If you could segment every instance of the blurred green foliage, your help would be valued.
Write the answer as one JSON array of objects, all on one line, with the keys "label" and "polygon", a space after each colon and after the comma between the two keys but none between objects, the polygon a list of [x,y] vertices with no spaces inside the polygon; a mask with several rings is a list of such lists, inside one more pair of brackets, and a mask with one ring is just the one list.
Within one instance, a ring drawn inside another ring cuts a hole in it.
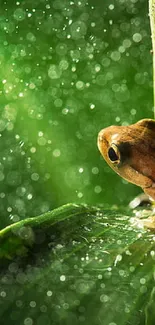
[{"label": "blurred green foliage", "polygon": [[0,30],[0,67],[1,71],[0,86],[0,196],[0,227],[30,216],[34,216],[47,211],[59,205],[70,202],[97,204],[111,204],[124,205],[141,190],[132,185],[129,185],[112,172],[103,160],[98,151],[96,144],[97,135],[100,129],[111,124],[130,124],[141,118],[153,116],[152,107],[152,66],[151,43],[148,12],[148,0],[120,0],[116,1],[56,0],[52,1],[40,0],[10,1],[1,1]]}]

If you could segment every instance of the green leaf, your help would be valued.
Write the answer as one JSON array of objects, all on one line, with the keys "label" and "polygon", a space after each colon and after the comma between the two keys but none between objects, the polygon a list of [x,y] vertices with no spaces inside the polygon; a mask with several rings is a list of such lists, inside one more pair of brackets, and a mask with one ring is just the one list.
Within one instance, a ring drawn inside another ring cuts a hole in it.
[{"label": "green leaf", "polygon": [[154,272],[155,250],[155,235],[151,232],[131,226],[131,213],[128,209],[117,210],[91,207],[80,205],[68,204],[59,208],[40,216],[26,219],[10,226],[0,231],[0,256],[1,266],[0,315],[5,324],[13,324],[17,322],[21,324],[53,325],[64,324],[69,325],[73,324],[108,325],[125,325],[129,324],[136,325],[150,325],[155,323],[154,300]]}]

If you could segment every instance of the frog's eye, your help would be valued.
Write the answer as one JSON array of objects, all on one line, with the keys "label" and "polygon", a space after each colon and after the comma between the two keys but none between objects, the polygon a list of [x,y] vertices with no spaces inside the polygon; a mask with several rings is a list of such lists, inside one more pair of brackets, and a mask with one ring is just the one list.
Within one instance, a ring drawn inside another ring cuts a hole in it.
[{"label": "frog's eye", "polygon": [[120,163],[120,153],[118,147],[114,144],[112,144],[108,151],[108,156],[111,162],[114,163]]}]

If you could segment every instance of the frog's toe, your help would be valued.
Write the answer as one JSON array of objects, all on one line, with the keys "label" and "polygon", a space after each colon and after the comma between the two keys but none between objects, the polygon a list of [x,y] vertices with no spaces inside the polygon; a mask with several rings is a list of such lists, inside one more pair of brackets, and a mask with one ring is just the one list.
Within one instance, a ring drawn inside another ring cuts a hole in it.
[{"label": "frog's toe", "polygon": [[133,228],[134,227],[141,229],[148,229],[152,231],[155,231],[155,216],[151,216],[147,217],[146,219],[146,217],[142,219],[138,217],[132,217],[130,220],[130,222]]},{"label": "frog's toe", "polygon": [[155,216],[151,216],[146,219],[144,219],[142,220],[144,228],[147,228],[153,231],[155,231]]},{"label": "frog's toe", "polygon": [[150,197],[151,196],[146,195],[148,194],[142,193],[136,197],[129,203],[129,207],[132,209],[134,209],[138,207],[145,206],[149,206],[153,204],[153,202]]}]

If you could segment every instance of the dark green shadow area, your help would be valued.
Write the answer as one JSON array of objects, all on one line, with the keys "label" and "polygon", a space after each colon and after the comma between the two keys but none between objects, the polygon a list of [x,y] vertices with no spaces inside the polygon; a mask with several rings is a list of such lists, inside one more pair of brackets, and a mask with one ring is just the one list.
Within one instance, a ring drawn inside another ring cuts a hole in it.
[{"label": "dark green shadow area", "polygon": [[72,204],[68,204],[40,216],[23,220],[6,228],[0,232],[0,256],[1,266],[0,289],[0,310],[1,324],[48,325],[70,324],[111,325],[130,325],[155,324],[154,303],[154,272],[155,250],[155,237],[153,233],[132,227],[130,221],[131,213],[128,209],[114,210]]}]

